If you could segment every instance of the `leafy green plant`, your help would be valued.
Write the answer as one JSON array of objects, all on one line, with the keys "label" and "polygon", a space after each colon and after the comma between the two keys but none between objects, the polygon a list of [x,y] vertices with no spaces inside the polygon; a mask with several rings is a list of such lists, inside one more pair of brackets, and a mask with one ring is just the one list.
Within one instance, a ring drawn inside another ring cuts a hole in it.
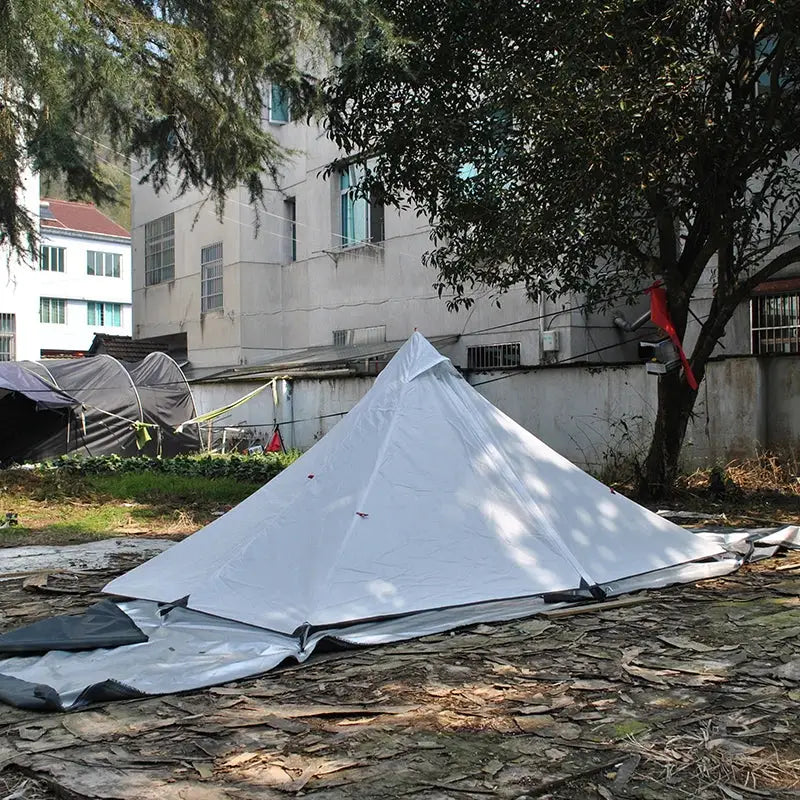
[{"label": "leafy green plant", "polygon": [[167,475],[189,477],[229,478],[246,483],[265,483],[273,478],[300,456],[299,452],[293,451],[288,453],[268,453],[261,455],[220,454],[192,455],[182,455],[167,459],[140,456],[123,458],[117,455],[83,457],[74,455],[64,456],[45,463],[40,469],[45,471],[54,470],[73,476],[106,475],[120,473],[159,473]]}]

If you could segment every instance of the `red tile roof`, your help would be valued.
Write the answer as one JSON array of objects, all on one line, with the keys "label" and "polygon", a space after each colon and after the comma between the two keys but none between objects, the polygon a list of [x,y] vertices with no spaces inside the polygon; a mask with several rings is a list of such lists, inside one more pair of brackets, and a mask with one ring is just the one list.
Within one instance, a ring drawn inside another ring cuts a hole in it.
[{"label": "red tile roof", "polygon": [[104,214],[92,203],[66,201],[46,198],[42,198],[41,203],[43,214],[41,218],[41,227],[53,229],[65,229],[82,232],[130,238],[129,232]]}]

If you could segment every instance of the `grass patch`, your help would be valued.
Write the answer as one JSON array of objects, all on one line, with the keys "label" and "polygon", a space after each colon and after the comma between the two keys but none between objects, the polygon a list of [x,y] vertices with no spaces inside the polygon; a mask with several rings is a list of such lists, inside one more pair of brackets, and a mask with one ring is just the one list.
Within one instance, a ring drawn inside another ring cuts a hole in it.
[{"label": "grass patch", "polygon": [[261,484],[241,481],[231,477],[213,478],[153,473],[123,473],[117,474],[88,476],[84,480],[84,485],[94,494],[119,500],[172,506],[199,505],[205,506],[234,505],[239,503],[259,488]]},{"label": "grass patch", "polygon": [[141,472],[126,472],[107,474],[78,475],[62,470],[36,471],[0,471],[0,518],[9,510],[19,515],[19,526],[0,529],[0,547],[32,545],[70,544],[123,535],[140,535],[180,537],[190,534],[240,502],[261,486],[259,482],[245,481],[232,477],[213,477]]}]

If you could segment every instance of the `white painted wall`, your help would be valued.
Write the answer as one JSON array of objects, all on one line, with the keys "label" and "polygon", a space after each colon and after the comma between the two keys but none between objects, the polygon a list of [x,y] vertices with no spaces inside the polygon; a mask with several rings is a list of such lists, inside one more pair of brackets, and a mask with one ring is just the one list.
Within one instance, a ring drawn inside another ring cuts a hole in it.
[{"label": "white painted wall", "polygon": [[[187,331],[190,360],[196,368],[258,363],[287,350],[332,343],[333,330],[385,325],[387,340],[404,340],[417,328],[427,335],[465,334],[451,353],[455,362],[465,366],[468,345],[520,342],[523,364],[536,364],[540,362],[538,322],[529,318],[562,311],[571,302],[532,304],[518,288],[501,297],[498,309],[494,291],[479,290],[474,308],[451,313],[433,285],[437,276],[422,265],[422,254],[431,247],[427,223],[412,213],[386,209],[385,240],[378,245],[341,246],[339,179],[327,180],[322,176],[325,165],[338,155],[336,149],[317,128],[302,124],[268,125],[281,143],[299,153],[285,164],[279,185],[266,193],[265,206],[256,217],[243,189],[228,198],[222,221],[197,192],[174,198],[167,192],[157,197],[147,185],[132,185],[134,336],[138,338]],[[154,286],[144,286],[144,225],[168,213],[175,213],[176,279]],[[219,241],[223,243],[224,279],[224,310],[202,315],[200,299],[200,248]],[[586,337],[570,338],[570,327],[575,324],[574,314],[562,313],[545,320],[549,328],[562,331],[560,358],[587,350]],[[289,260],[289,231],[285,203],[287,197],[295,198],[297,218],[297,261]],[[615,343],[623,339],[614,329],[609,333]],[[636,348],[619,351],[632,358]]]},{"label": "white painted wall", "polygon": [[[10,250],[0,246],[0,313],[13,314],[15,318],[16,338],[15,354],[18,360],[39,358],[39,298],[36,281],[37,275],[33,259],[23,259],[11,254]],[[39,180],[37,175],[28,170],[24,175],[23,182],[24,188],[20,199],[29,213],[38,221],[39,207]]]}]

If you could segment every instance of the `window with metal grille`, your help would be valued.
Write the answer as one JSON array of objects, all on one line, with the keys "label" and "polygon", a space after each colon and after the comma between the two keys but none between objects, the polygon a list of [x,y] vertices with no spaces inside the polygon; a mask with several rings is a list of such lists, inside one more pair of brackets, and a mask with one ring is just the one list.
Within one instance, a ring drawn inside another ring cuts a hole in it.
[{"label": "window with metal grille", "polygon": [[333,342],[334,346],[349,346],[353,345],[381,343],[386,341],[386,329],[385,325],[379,325],[360,328],[333,330]]},{"label": "window with metal grille", "polygon": [[15,315],[10,313],[0,313],[0,362],[7,361],[12,361],[16,359],[15,340]]},{"label": "window with metal grille", "polygon": [[800,353],[800,292],[771,295],[764,295],[751,298],[751,317],[752,353],[758,355],[774,353]]},{"label": "window with metal grille", "polygon": [[145,285],[152,285],[173,280],[175,272],[174,221],[174,213],[145,224]]},{"label": "window with metal grille", "polygon": [[87,324],[91,326],[108,327],[121,327],[121,305],[116,303],[99,302],[89,301],[87,304]]},{"label": "window with metal grille", "polygon": [[121,255],[116,253],[103,252],[97,251],[87,251],[87,274],[92,276],[121,277]]},{"label": "window with metal grille", "polygon": [[40,322],[48,324],[66,324],[66,301],[63,299],[40,297]]},{"label": "window with metal grille", "polygon": [[467,369],[494,369],[521,366],[521,344],[517,343],[508,343],[472,346],[467,348]]},{"label": "window with metal grille", "polygon": [[201,309],[202,313],[214,310],[223,309],[223,246],[221,242],[201,248]]},{"label": "window with metal grille", "polygon": [[60,272],[64,273],[65,252],[65,248],[43,245],[40,249],[40,254],[39,269],[43,271]]}]

